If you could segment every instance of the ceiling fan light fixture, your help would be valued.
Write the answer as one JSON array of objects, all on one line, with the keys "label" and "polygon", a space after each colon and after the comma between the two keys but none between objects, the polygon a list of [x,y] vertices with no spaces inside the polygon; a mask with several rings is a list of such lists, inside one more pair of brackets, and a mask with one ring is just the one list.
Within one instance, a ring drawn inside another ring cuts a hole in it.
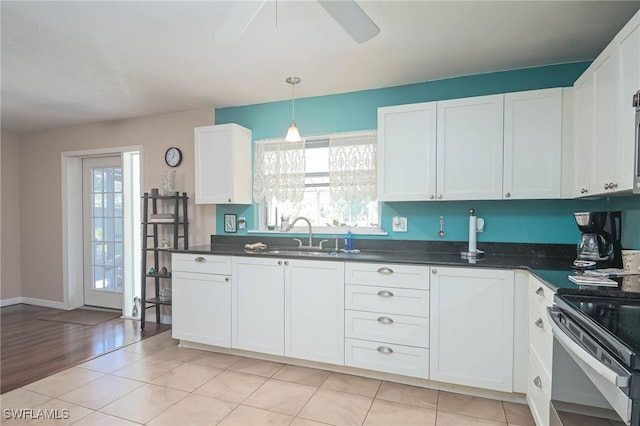
[{"label": "ceiling fan light fixture", "polygon": [[298,128],[295,123],[295,99],[294,88],[296,84],[300,83],[301,79],[298,77],[287,77],[286,82],[292,86],[292,96],[291,100],[292,104],[292,115],[291,124],[288,129],[285,139],[285,141],[290,142],[300,142],[302,139]]}]

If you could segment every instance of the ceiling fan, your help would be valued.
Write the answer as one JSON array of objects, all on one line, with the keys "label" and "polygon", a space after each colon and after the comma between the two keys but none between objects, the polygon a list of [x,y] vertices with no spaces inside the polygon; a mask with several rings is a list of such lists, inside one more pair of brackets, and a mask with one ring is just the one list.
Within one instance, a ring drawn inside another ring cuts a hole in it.
[{"label": "ceiling fan", "polygon": [[[380,31],[378,27],[362,9],[355,0],[316,0],[325,11],[358,43],[364,43],[377,35]],[[255,17],[264,5],[267,0],[263,0],[247,1],[239,0],[232,7],[219,31],[216,35],[216,39],[220,41],[231,41],[238,40],[247,29]]]}]

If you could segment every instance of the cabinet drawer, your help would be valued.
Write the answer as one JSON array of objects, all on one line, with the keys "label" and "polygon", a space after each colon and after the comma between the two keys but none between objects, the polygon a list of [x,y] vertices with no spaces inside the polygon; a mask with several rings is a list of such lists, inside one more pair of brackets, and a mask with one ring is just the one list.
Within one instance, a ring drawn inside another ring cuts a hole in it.
[{"label": "cabinet drawer", "polygon": [[386,287],[377,286],[355,285],[345,285],[345,309],[391,313],[424,317],[429,317],[429,291],[423,290],[395,288],[390,286]]},{"label": "cabinet drawer", "polygon": [[546,374],[550,375],[552,366],[553,335],[551,328],[550,320],[546,312],[546,308],[543,310],[529,308],[529,351],[534,352],[539,359]]},{"label": "cabinet drawer", "polygon": [[216,274],[231,275],[231,257],[227,256],[219,256],[198,254],[172,253],[172,271],[178,271],[200,273]]},{"label": "cabinet drawer", "polygon": [[555,293],[552,289],[542,282],[536,278],[530,275],[529,280],[529,303],[532,304],[535,302],[545,305],[545,307],[553,305],[553,298]]},{"label": "cabinet drawer", "polygon": [[418,266],[394,264],[345,263],[345,283],[350,284],[355,284],[379,286],[384,286],[400,288],[429,289],[429,267],[425,266]]},{"label": "cabinet drawer", "polygon": [[427,379],[429,378],[429,350],[427,349],[370,341],[351,339],[345,339],[345,365],[360,368]]},{"label": "cabinet drawer", "polygon": [[551,381],[551,379],[543,370],[538,359],[533,355],[529,355],[529,371],[528,380],[527,401],[533,416],[537,425],[548,425],[550,418]]},{"label": "cabinet drawer", "polygon": [[429,318],[414,317],[392,314],[369,312],[353,311],[347,310],[345,313],[345,337],[358,339],[380,341],[403,345],[415,346],[425,348],[429,348]]}]

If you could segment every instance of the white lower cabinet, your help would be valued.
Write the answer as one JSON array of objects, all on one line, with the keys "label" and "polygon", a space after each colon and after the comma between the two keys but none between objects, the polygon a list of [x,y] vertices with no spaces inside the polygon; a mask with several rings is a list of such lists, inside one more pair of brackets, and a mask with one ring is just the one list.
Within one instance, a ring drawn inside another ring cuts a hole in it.
[{"label": "white lower cabinet", "polygon": [[233,257],[234,284],[232,294],[232,347],[251,351],[343,365],[344,361],[344,295],[344,263],[338,262],[292,260],[265,258]]},{"label": "white lower cabinet", "polygon": [[431,310],[430,327],[431,331],[430,378],[437,381],[507,392],[511,392],[513,385],[513,362],[514,272],[510,270],[497,270],[469,268],[431,267]]},{"label": "white lower cabinet", "polygon": [[333,364],[344,365],[344,263],[328,261],[308,261],[296,259],[285,261],[285,356]]},{"label": "white lower cabinet", "polygon": [[229,348],[231,345],[231,257],[202,255],[180,254],[172,254],[172,338]]},{"label": "white lower cabinet", "polygon": [[232,347],[235,348],[276,355],[284,355],[284,261],[276,259],[267,258],[233,257],[232,268],[234,281],[232,291]]},{"label": "white lower cabinet", "polygon": [[425,266],[358,263],[346,263],[345,268],[345,353],[345,365],[350,366],[428,379],[429,373],[429,268]]}]

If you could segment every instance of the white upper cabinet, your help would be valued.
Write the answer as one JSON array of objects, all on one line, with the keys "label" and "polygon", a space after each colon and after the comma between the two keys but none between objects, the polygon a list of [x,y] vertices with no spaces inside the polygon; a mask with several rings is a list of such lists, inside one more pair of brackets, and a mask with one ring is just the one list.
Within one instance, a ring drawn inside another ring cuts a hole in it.
[{"label": "white upper cabinet", "polygon": [[620,188],[626,190],[632,188],[634,176],[633,154],[634,148],[634,120],[635,116],[631,101],[633,94],[640,90],[640,11],[623,29],[616,38],[618,49],[619,79],[618,103],[620,107],[619,112],[618,141],[615,153],[615,165],[616,181],[619,182]]},{"label": "white upper cabinet", "polygon": [[561,198],[562,134],[562,88],[549,89],[510,93],[504,96],[504,156],[503,197],[509,199]]},{"label": "white upper cabinet", "polygon": [[574,105],[573,160],[573,195],[577,197],[589,195],[591,163],[591,153],[593,141],[593,80],[591,74],[585,74],[576,81],[574,88]]},{"label": "white upper cabinet", "polygon": [[438,102],[437,121],[437,199],[450,200],[502,199],[503,151],[503,94],[451,100]]},{"label": "white upper cabinet", "polygon": [[251,161],[251,150],[252,134],[250,130],[236,124],[225,124],[200,127],[194,128],[195,180],[195,204],[251,204],[252,200],[251,181],[252,172]]},{"label": "white upper cabinet", "polygon": [[436,102],[422,103],[378,108],[378,201],[423,201],[435,198],[436,188]]},{"label": "white upper cabinet", "polygon": [[[591,141],[588,160],[590,171],[588,191],[584,191],[585,180],[575,180],[573,192],[577,195],[597,195],[631,190],[633,185],[634,153],[634,110],[631,105],[632,95],[640,89],[640,11],[624,27],[577,81],[574,86],[576,90],[576,126],[574,131],[577,145],[583,143],[579,136]],[[584,165],[584,159],[577,156],[574,159],[574,170]]]}]

